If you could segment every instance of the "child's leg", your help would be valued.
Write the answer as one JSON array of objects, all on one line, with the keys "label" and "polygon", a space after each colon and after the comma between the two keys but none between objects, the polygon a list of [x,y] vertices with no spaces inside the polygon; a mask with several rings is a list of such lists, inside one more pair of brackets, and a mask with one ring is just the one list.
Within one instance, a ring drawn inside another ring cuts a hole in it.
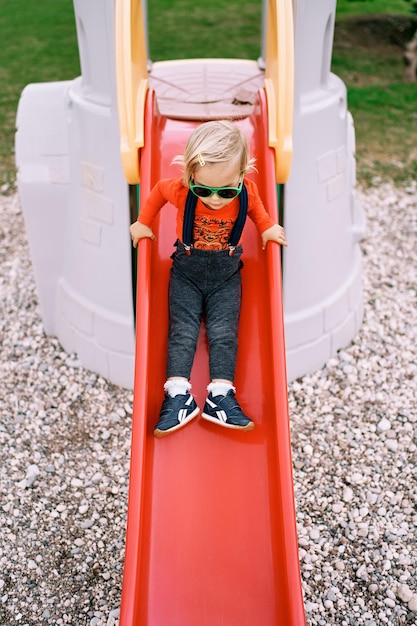
[{"label": "child's leg", "polygon": [[167,367],[166,372],[167,378],[184,378],[189,380],[199,334],[201,318],[203,310],[203,297],[198,287],[173,265],[171,272],[169,288],[169,325]]},{"label": "child's leg", "polygon": [[162,437],[181,428],[197,415],[199,410],[195,401],[190,391],[191,387],[189,380],[200,328],[200,322],[202,310],[202,295],[191,281],[181,272],[176,269],[174,263],[171,273],[169,289],[169,323],[167,373],[167,380],[164,386],[165,396],[161,409],[159,419],[154,430],[155,436]]},{"label": "child's leg", "polygon": [[218,379],[232,382],[235,376],[238,342],[238,328],[241,304],[241,272],[237,272],[209,294],[206,300],[206,324],[210,353],[209,357],[210,367],[210,380]]},{"label": "child's leg", "polygon": [[206,400],[202,416],[209,421],[229,428],[247,431],[254,429],[254,423],[249,417],[245,415],[236,399],[233,383],[235,372],[238,342],[238,328],[241,300],[241,284],[240,273],[237,273],[211,294],[206,303],[207,322],[207,331],[210,349],[210,368],[211,382],[207,388],[209,394]]}]

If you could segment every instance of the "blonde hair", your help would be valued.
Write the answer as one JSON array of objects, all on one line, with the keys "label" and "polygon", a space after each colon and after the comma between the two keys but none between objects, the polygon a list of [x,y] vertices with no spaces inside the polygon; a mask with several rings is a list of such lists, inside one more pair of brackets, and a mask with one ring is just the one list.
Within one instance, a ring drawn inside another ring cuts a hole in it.
[{"label": "blonde hair", "polygon": [[174,157],[172,163],[181,165],[183,169],[183,182],[187,187],[197,167],[208,164],[221,163],[236,160],[240,173],[244,174],[254,170],[255,159],[250,157],[247,138],[239,128],[231,122],[226,120],[218,120],[204,123],[197,127],[190,136],[187,142],[184,154]]}]

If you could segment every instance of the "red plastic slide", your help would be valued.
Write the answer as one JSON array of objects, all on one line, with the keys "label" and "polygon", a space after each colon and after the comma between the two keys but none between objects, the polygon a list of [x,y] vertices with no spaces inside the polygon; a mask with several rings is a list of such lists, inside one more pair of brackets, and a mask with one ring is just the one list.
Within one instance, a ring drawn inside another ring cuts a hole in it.
[{"label": "red plastic slide", "polygon": [[[298,557],[291,462],[281,287],[280,247],[272,243],[262,252],[259,237],[250,219],[246,223],[243,241],[243,293],[236,384],[238,397],[243,409],[255,420],[255,429],[248,433],[230,431],[197,418],[183,429],[162,439],[154,439],[153,432],[163,397],[162,389],[165,378],[167,323],[167,291],[171,255],[175,238],[175,209],[167,204],[154,227],[157,242],[143,241],[139,244],[137,299],[137,340],[130,483],[125,565],[120,620],[120,626],[300,626],[305,624]],[[172,157],[182,151],[195,123],[168,119],[159,115],[150,91],[145,110],[145,140],[140,163],[141,178],[140,199],[141,204],[158,178],[178,176],[178,170],[170,165]],[[277,216],[274,155],[267,142],[265,95],[262,89],[257,113],[237,123],[249,138],[259,173],[254,175],[265,204],[273,217]],[[202,328],[191,380],[198,405],[202,408],[209,379],[206,335]]]}]

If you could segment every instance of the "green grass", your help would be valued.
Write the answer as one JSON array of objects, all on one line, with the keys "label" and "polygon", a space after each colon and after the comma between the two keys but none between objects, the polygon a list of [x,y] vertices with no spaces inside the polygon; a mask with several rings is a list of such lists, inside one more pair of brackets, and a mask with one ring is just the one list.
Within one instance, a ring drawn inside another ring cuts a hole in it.
[{"label": "green grass", "polygon": [[409,14],[412,3],[407,0],[337,0],[336,11],[337,17],[379,14],[387,14],[391,15],[400,14]]},{"label": "green grass", "polygon": [[364,184],[370,184],[374,178],[390,178],[399,184],[408,182],[416,178],[417,168],[417,109],[416,104],[417,90],[415,85],[392,85],[381,85],[351,89],[349,95],[349,107],[355,120],[357,150],[359,166],[358,170],[360,182]]},{"label": "green grass", "polygon": [[257,59],[261,52],[261,40],[262,4],[261,0],[212,0],[208,2],[198,2],[186,0],[152,0],[148,4],[149,39],[150,55],[153,61],[186,58],[242,58]]},{"label": "green grass", "polygon": [[0,31],[2,38],[0,50],[0,188],[13,187],[15,178],[14,149],[15,120],[18,101],[24,86],[32,82],[44,82],[71,79],[80,74],[73,4],[71,0],[9,0],[0,0]]},{"label": "green grass", "polygon": [[[403,67],[400,47],[358,33],[351,21],[357,16],[384,15],[410,16],[413,2],[406,0],[337,0],[337,25],[333,53],[332,70],[344,80],[348,89],[348,103],[355,122],[357,145],[358,179],[365,184],[375,178],[389,176],[400,182],[415,178],[417,169],[415,138],[417,134],[417,85],[402,83]],[[17,104],[23,88],[28,83],[72,79],[80,74],[78,49],[72,0],[0,0],[0,31],[3,37],[0,52],[0,191],[14,187],[15,171],[13,150]],[[148,5],[150,56],[154,61],[166,59],[208,57],[258,59],[261,47],[261,0],[213,0],[209,3],[198,3],[192,0],[149,0]]]},{"label": "green grass", "polygon": [[[403,82],[404,69],[401,44],[402,32],[409,19],[414,19],[411,13],[412,3],[405,0],[339,0],[336,33],[333,52],[332,69],[346,84],[348,89],[348,106],[354,118],[356,134],[358,181],[363,185],[375,184],[381,179],[393,179],[398,185],[416,179],[417,165],[417,150],[416,146],[417,128],[417,84],[408,84]],[[362,31],[360,25],[352,21],[352,10],[355,15],[386,14],[400,16],[377,22],[373,32],[369,22]],[[414,28],[411,24],[406,27],[411,34]]]},{"label": "green grass", "polygon": [[333,50],[332,67],[332,71],[342,79],[350,89],[360,86],[364,86],[369,87],[377,85],[385,85],[398,83],[402,83],[403,67],[399,53],[394,57],[392,51],[388,51],[381,50],[377,51],[367,50],[365,54],[363,49],[351,47],[348,49],[342,49],[336,43]]}]

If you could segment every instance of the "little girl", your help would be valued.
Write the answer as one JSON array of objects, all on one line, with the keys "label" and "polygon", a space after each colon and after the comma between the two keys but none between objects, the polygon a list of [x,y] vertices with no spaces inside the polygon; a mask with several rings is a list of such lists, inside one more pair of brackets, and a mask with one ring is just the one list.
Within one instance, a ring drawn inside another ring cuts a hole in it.
[{"label": "little girl", "polygon": [[170,276],[169,293],[169,329],[165,397],[154,433],[159,438],[184,426],[198,414],[199,410],[191,393],[190,376],[198,338],[201,318],[205,313],[209,350],[210,382],[202,415],[205,419],[225,427],[247,431],[252,430],[255,424],[242,410],[235,397],[234,379],[238,344],[238,326],[241,302],[241,235],[247,214],[253,220],[261,237],[263,250],[269,240],[287,246],[283,228],[271,220],[263,205],[254,181],[244,179],[246,173],[254,169],[250,158],[246,137],[233,123],[226,121],[211,121],[198,126],[189,137],[183,156],[174,157],[173,163],[181,164],[184,171],[182,179],[167,179],[159,181],[152,190],[140,212],[138,219],[130,228],[133,245],[137,246],[139,240],[145,237],[156,240],[151,228],[153,220],[165,203],[170,202],[177,208],[176,244]]}]

